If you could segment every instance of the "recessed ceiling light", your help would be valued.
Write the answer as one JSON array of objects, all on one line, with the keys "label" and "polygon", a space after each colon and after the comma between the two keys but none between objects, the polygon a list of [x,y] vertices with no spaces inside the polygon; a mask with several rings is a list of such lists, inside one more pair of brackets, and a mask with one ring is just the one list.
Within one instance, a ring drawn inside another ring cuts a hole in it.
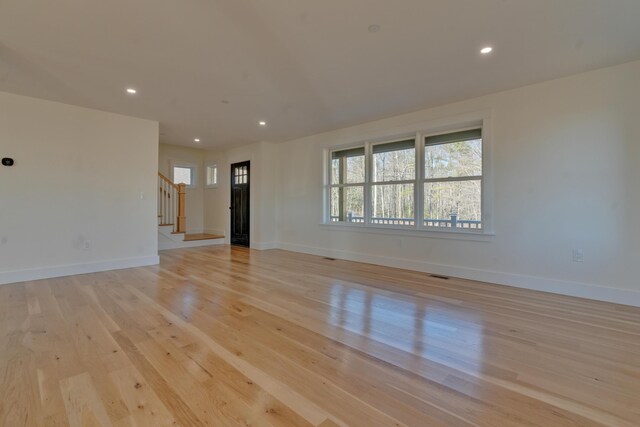
[{"label": "recessed ceiling light", "polygon": [[133,88],[127,88],[126,91],[127,93],[132,94],[136,94],[137,92],[137,90]]},{"label": "recessed ceiling light", "polygon": [[368,31],[371,33],[375,33],[379,31],[380,31],[381,28],[380,25],[376,24],[373,24],[368,27]]},{"label": "recessed ceiling light", "polygon": [[483,48],[479,51],[483,54],[487,54],[492,52],[493,48],[489,46]]},{"label": "recessed ceiling light", "polygon": [[267,122],[266,124],[266,121],[260,121],[259,124],[261,126],[266,126]]},{"label": "recessed ceiling light", "polygon": [[195,138],[194,141],[195,143],[199,143],[201,140],[199,138]]}]

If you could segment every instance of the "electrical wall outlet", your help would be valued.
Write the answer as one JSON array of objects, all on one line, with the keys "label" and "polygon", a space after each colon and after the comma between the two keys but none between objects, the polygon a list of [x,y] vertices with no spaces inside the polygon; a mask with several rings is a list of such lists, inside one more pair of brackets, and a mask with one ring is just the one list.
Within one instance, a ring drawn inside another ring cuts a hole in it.
[{"label": "electrical wall outlet", "polygon": [[84,251],[87,251],[91,249],[91,242],[87,240],[88,241],[84,241],[83,248]]},{"label": "electrical wall outlet", "polygon": [[584,262],[584,253],[582,249],[573,249],[573,250],[572,256],[573,262],[580,263]]}]

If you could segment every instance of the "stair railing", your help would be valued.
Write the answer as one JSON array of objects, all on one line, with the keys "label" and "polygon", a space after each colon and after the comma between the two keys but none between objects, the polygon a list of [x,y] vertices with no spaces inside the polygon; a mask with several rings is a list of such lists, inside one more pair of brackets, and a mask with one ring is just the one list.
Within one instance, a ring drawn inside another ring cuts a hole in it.
[{"label": "stair railing", "polygon": [[158,204],[158,217],[159,225],[173,225],[173,231],[176,233],[184,233],[186,229],[185,198],[185,184],[176,184],[160,173],[158,173],[158,185],[159,189]]}]

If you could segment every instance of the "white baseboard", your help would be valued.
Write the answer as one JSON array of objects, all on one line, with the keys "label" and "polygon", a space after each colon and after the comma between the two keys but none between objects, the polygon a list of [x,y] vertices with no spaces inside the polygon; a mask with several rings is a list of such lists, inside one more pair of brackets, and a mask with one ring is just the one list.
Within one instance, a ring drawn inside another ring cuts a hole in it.
[{"label": "white baseboard", "polygon": [[335,249],[329,249],[281,242],[276,244],[279,249],[341,259],[431,273],[527,289],[583,298],[620,304],[640,307],[640,292],[616,288],[612,288],[591,284],[559,280],[534,276],[516,274],[416,261],[376,255],[369,255]]},{"label": "white baseboard", "polygon": [[0,285],[5,284],[28,281],[83,274],[122,269],[146,266],[159,264],[159,255],[148,256],[122,259],[109,260],[80,264],[64,265],[21,270],[5,272],[0,272]]},{"label": "white baseboard", "polygon": [[201,247],[205,246],[222,245],[224,244],[224,239],[219,239],[187,241],[173,241],[166,239],[158,242],[158,250],[182,249],[187,248]]},{"label": "white baseboard", "polygon": [[279,246],[276,242],[263,242],[259,243],[251,243],[251,249],[262,250],[276,249],[280,247]]}]

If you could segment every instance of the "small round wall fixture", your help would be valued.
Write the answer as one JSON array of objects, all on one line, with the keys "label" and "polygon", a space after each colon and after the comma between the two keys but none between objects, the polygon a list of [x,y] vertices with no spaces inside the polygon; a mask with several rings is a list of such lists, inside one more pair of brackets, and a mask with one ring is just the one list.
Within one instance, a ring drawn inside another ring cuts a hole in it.
[{"label": "small round wall fixture", "polygon": [[6,158],[2,158],[2,164],[3,166],[7,166],[9,167],[14,165],[14,161],[12,158],[4,157]]}]

